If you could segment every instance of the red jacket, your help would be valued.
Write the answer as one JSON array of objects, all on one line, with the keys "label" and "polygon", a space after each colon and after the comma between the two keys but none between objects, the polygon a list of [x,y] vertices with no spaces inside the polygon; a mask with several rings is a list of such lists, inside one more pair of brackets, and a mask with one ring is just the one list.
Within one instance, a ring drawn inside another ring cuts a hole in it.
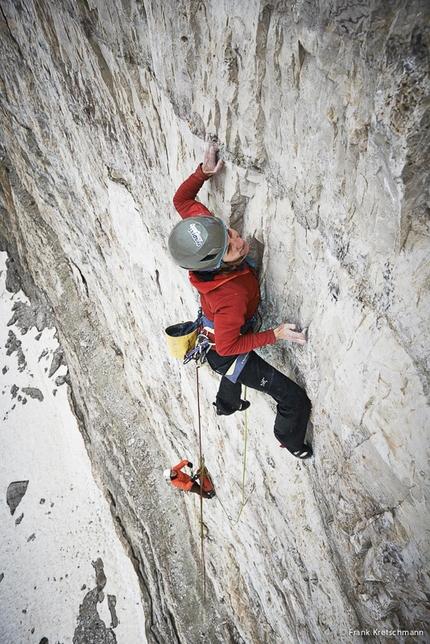
[{"label": "red jacket", "polygon": [[187,474],[180,470],[187,465],[189,461],[185,459],[171,469],[177,472],[177,477],[171,480],[172,485],[180,489],[185,491],[189,491],[193,487],[194,483],[191,481],[191,477]]},{"label": "red jacket", "polygon": [[[253,334],[240,335],[240,330],[244,323],[253,316],[257,309],[260,297],[260,292],[257,278],[252,268],[245,261],[245,267],[227,275],[215,274],[213,281],[205,281],[201,279],[193,272],[189,273],[191,284],[199,291],[202,309],[205,316],[210,320],[214,322],[215,348],[218,354],[225,356],[240,354],[270,344],[274,344],[276,340],[273,329]],[[173,199],[173,204],[183,219],[199,215],[213,215],[204,205],[194,199],[206,179],[211,178],[204,173],[199,165],[195,172],[179,187]]]}]

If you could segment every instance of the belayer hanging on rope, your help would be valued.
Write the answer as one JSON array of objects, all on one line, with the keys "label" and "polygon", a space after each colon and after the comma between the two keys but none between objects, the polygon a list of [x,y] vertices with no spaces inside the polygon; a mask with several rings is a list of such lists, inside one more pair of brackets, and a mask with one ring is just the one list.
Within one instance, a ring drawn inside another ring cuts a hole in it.
[{"label": "belayer hanging on rope", "polygon": [[176,487],[182,490],[195,493],[205,498],[209,499],[215,497],[215,491],[206,471],[202,477],[202,469],[200,466],[195,475],[191,476],[182,471],[185,466],[192,468],[193,464],[185,459],[172,468],[164,471],[164,478],[169,481]]},{"label": "belayer hanging on rope", "polygon": [[222,170],[223,160],[216,161],[218,146],[215,142],[208,142],[205,148],[204,161],[178,189],[172,201],[182,220],[174,228],[169,237],[169,249],[174,262],[181,267],[188,270],[191,284],[199,291],[203,315],[201,324],[212,345],[206,356],[210,367],[222,376],[215,403],[218,415],[227,415],[246,409],[249,405],[248,401],[241,400],[241,384],[268,394],[278,403],[274,429],[275,436],[284,447],[300,460],[312,457],[312,448],[304,442],[311,405],[305,390],[266,362],[253,350],[283,340],[306,344],[306,329],[299,332],[294,324],[283,323],[274,329],[253,333],[260,296],[260,290],[255,270],[246,259],[250,246],[236,231],[228,227],[195,198],[203,183]]}]

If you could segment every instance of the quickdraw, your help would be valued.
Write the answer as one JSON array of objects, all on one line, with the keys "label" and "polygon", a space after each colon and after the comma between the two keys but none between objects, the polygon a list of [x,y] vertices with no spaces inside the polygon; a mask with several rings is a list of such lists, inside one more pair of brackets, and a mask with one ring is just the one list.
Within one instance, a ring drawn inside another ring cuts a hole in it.
[{"label": "quickdraw", "polygon": [[200,307],[194,326],[200,330],[195,343],[194,348],[187,352],[184,357],[183,362],[184,366],[193,359],[198,367],[206,362],[208,352],[210,351],[211,347],[215,346],[215,343],[210,341],[208,337],[204,331],[207,329],[203,326],[204,318],[202,310]]},{"label": "quickdraw", "polygon": [[215,346],[215,343],[210,342],[207,336],[203,333],[199,333],[197,337],[195,347],[185,355],[183,362],[184,365],[188,363],[192,360],[196,361],[197,365],[202,365],[206,361],[208,352],[209,352],[212,346]]}]

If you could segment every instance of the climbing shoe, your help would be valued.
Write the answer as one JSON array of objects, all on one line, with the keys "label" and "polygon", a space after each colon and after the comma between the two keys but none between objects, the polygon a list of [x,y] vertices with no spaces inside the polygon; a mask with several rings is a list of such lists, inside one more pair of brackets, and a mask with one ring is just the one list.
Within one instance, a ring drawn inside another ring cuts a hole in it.
[{"label": "climbing shoe", "polygon": [[211,403],[215,406],[217,415],[219,416],[226,415],[230,415],[236,412],[237,411],[244,411],[249,408],[250,404],[251,404],[249,401],[245,400],[240,400],[240,404],[239,408],[226,413],[226,412],[221,411],[217,406],[216,402]]},{"label": "climbing shoe", "polygon": [[210,490],[212,491],[207,492],[207,498],[209,499],[213,498],[216,494],[214,490]]},{"label": "climbing shoe", "polygon": [[[311,447],[305,444],[303,444],[302,448],[298,450],[291,450],[287,448],[289,452],[297,458],[301,460],[304,460],[309,458],[313,455],[313,451]],[[280,446],[281,448],[285,448],[285,446],[281,444]]]},{"label": "climbing shoe", "polygon": [[291,452],[296,458],[303,460],[310,458],[313,454],[313,451],[311,447],[305,444],[304,444],[300,450],[298,450]]},{"label": "climbing shoe", "polygon": [[245,400],[241,400],[240,403],[241,403],[239,408],[238,411],[244,411],[249,408],[251,403],[249,401]]}]

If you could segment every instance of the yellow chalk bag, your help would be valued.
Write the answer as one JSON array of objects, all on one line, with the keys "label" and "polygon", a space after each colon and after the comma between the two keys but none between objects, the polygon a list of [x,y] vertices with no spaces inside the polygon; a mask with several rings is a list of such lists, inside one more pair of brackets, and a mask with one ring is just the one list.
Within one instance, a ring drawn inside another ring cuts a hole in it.
[{"label": "yellow chalk bag", "polygon": [[183,359],[188,352],[194,349],[198,333],[198,328],[195,321],[189,321],[169,326],[165,330],[167,342],[170,353],[173,357]]}]

